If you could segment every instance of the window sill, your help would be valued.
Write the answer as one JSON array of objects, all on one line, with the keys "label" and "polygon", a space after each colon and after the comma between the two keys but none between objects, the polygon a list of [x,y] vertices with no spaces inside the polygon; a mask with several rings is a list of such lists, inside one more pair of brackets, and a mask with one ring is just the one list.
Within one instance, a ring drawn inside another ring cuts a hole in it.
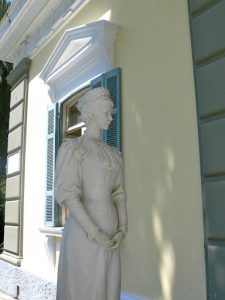
[{"label": "window sill", "polygon": [[57,237],[61,238],[62,236],[63,231],[63,227],[42,227],[44,228],[39,228],[40,233],[42,233],[49,237]]},{"label": "window sill", "polygon": [[0,260],[2,260],[6,262],[16,266],[19,267],[21,266],[22,257],[19,257],[7,252],[8,251],[3,251],[3,252],[0,256]]}]

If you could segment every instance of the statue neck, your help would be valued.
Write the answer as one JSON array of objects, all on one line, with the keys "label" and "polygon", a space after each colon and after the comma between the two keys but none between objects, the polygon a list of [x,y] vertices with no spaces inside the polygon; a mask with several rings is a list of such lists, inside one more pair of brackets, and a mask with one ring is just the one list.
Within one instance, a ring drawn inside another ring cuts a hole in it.
[{"label": "statue neck", "polygon": [[84,134],[85,134],[85,136],[93,137],[97,139],[101,139],[102,134],[102,130],[98,128],[97,128],[94,126],[87,126],[87,128]]}]

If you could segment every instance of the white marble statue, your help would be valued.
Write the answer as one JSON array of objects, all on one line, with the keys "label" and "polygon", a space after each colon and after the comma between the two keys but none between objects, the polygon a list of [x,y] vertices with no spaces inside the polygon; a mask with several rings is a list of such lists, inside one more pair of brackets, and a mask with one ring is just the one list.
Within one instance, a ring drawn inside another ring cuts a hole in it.
[{"label": "white marble statue", "polygon": [[113,105],[110,99],[108,90],[103,88],[95,88],[82,96],[78,104],[82,119],[86,123],[87,129],[84,135],[75,139],[66,139],[61,146],[57,157],[55,190],[57,203],[68,208],[70,213],[64,228],[59,263],[57,289],[57,300],[120,300],[120,261],[119,246],[122,239],[126,236],[127,226],[126,195],[123,184],[122,158],[119,151],[103,142],[100,137],[103,129],[107,129],[112,119],[111,114]]}]

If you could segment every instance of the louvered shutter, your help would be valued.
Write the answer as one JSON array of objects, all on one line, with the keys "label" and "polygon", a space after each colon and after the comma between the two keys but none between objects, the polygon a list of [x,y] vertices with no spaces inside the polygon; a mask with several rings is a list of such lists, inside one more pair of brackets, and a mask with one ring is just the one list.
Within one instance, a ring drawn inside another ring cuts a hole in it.
[{"label": "louvered shutter", "polygon": [[45,225],[50,227],[52,226],[56,226],[59,208],[57,204],[54,199],[54,187],[55,167],[55,163],[58,147],[58,129],[59,119],[58,108],[58,104],[53,104],[48,107],[48,122],[47,145],[47,156],[46,179],[46,190],[45,213]]},{"label": "louvered shutter", "polygon": [[113,102],[114,105],[112,115],[113,120],[112,121],[108,129],[109,130],[104,131],[103,136],[103,140],[108,144],[117,148],[121,150],[120,126],[121,97],[121,70],[118,68],[103,74],[95,79],[91,82],[91,87],[93,88],[100,87],[104,87],[108,89],[110,93],[110,97]]},{"label": "louvered shutter", "polygon": [[110,97],[113,102],[113,108],[112,117],[113,119],[107,131],[104,132],[104,136],[103,137],[106,142],[106,143],[119,149],[119,151],[121,147],[120,140],[120,97],[121,99],[120,90],[120,69],[115,69],[113,70],[108,72],[104,74],[103,78],[104,80],[104,86],[108,89],[110,93]]}]

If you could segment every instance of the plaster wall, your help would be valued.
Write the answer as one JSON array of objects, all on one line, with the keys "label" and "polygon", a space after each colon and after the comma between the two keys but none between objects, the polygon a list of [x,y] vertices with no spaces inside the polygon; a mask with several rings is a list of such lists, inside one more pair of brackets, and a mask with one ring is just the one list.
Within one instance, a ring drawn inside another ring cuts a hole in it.
[{"label": "plaster wall", "polygon": [[53,245],[53,240],[47,238],[44,234],[40,233],[39,229],[44,227],[44,217],[45,205],[44,201],[45,197],[46,179],[46,164],[47,146],[46,142],[47,122],[47,107],[51,102],[46,87],[39,78],[35,78],[35,80],[31,80],[29,85],[28,100],[27,128],[26,139],[27,143],[26,147],[25,170],[24,208],[24,239],[22,268],[42,278],[51,280],[55,280],[54,259],[54,255],[52,255]]},{"label": "plaster wall", "polygon": [[[47,60],[65,29],[95,21],[102,17],[121,25],[115,44],[115,67],[122,67],[122,150],[125,168],[125,181],[128,197],[129,233],[121,248],[122,266],[122,289],[127,292],[145,297],[152,300],[173,300],[206,299],[203,240],[203,229],[200,172],[194,85],[187,5],[186,0],[143,0],[139,2],[132,0],[91,0],[79,13],[76,17],[65,26],[33,60],[30,75],[26,161],[24,232],[24,258],[23,267],[42,276],[49,277],[48,273],[51,268],[51,259],[48,254],[44,235],[39,232],[38,228],[44,225],[44,205],[47,107],[50,101],[47,91],[38,76]],[[55,272],[52,268],[52,279]]]}]

